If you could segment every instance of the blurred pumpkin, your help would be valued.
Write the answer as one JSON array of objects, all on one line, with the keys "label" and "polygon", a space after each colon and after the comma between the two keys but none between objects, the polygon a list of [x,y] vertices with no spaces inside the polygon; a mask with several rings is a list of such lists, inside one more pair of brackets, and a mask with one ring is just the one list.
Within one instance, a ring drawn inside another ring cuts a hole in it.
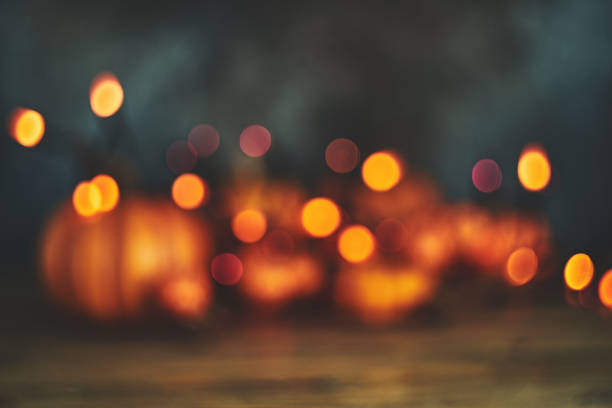
[{"label": "blurred pumpkin", "polygon": [[241,257],[244,267],[244,274],[240,283],[240,288],[247,298],[262,306],[273,307],[282,305],[294,299],[311,295],[317,292],[323,284],[323,270],[320,262],[310,255],[302,253],[296,253],[281,257],[268,255],[259,247],[252,247],[242,252]]},{"label": "blurred pumpkin", "polygon": [[[211,254],[210,242],[206,228],[196,216],[179,210],[169,202],[132,197],[124,199],[114,211],[89,218],[80,217],[69,203],[64,205],[51,219],[43,235],[41,252],[44,286],[53,298],[71,310],[102,320],[113,320],[144,315],[147,304],[153,299],[167,299],[169,295],[161,295],[161,287],[181,277],[198,277],[189,281],[195,282],[202,287],[196,290],[191,287],[190,293],[198,292],[198,305],[204,309],[209,305],[211,297],[210,280],[204,269]],[[177,287],[184,291],[187,286],[182,283]],[[164,305],[172,311],[173,305]]]},{"label": "blurred pumpkin", "polygon": [[437,273],[447,267],[456,260],[457,248],[457,240],[453,226],[453,219],[449,210],[445,208],[441,207],[439,208],[434,208],[412,216],[404,221],[407,231],[407,244],[405,247],[405,253],[408,257],[411,263],[428,271],[433,273]]},{"label": "blurred pumpkin", "polygon": [[478,208],[467,206],[459,206],[455,212],[455,232],[457,237],[459,248],[465,261],[477,267],[486,272],[496,274],[501,272],[509,255],[516,249],[520,247],[528,247],[534,250],[540,259],[545,258],[549,252],[550,235],[548,226],[543,222],[515,214],[509,213],[493,216]]},{"label": "blurred pumpkin", "polygon": [[430,300],[433,296],[437,285],[437,279],[429,273],[415,267],[376,265],[368,266],[351,266],[341,270],[337,276],[335,288],[335,298],[337,302],[353,312],[361,319],[367,323],[382,324],[394,322],[405,316],[411,311]]},{"label": "blurred pumpkin", "polygon": [[381,192],[373,191],[363,186],[355,190],[351,206],[352,214],[358,222],[367,223],[377,222],[381,219],[386,218],[395,218],[404,219],[428,210],[436,206],[440,203],[440,194],[432,183],[423,177],[410,172],[399,184],[389,191]]},{"label": "blurred pumpkin", "polygon": [[266,215],[269,224],[291,231],[301,231],[301,226],[299,222],[299,215],[303,204],[305,200],[305,194],[300,187],[293,184],[280,182],[273,182],[258,180],[247,179],[241,182],[237,181],[232,187],[228,188],[224,191],[225,203],[225,208],[228,212],[227,216],[232,217],[236,214],[246,209],[257,209],[261,211]]}]

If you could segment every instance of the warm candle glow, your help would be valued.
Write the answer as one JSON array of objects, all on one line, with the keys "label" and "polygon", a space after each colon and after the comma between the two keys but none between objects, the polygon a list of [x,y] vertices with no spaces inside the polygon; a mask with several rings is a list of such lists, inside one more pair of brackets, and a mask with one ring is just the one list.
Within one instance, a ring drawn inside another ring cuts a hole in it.
[{"label": "warm candle glow", "polygon": [[303,207],[301,214],[301,221],[304,228],[311,236],[322,238],[330,235],[338,228],[341,219],[339,209],[335,203],[329,199],[320,197],[309,200]]},{"label": "warm candle glow", "polygon": [[172,196],[174,201],[180,208],[190,210],[200,207],[204,203],[206,192],[206,188],[203,180],[197,175],[190,173],[186,173],[177,177],[172,186]]},{"label": "warm candle glow", "polygon": [[369,156],[364,162],[362,168],[362,178],[367,187],[375,191],[388,191],[398,184],[402,176],[402,169],[399,161],[394,155],[388,152],[378,152]]},{"label": "warm candle glow", "polygon": [[369,229],[361,225],[354,225],[346,228],[342,231],[338,240],[338,250],[343,258],[350,262],[357,263],[364,261],[370,257],[374,250],[374,238]]},{"label": "warm candle glow", "polygon": [[111,116],[117,112],[122,105],[124,97],[123,89],[117,78],[112,73],[102,73],[95,77],[90,88],[90,105],[92,110],[97,116],[105,118]]},{"label": "warm candle glow", "polygon": [[38,144],[41,140],[45,131],[45,122],[41,114],[31,109],[17,108],[12,114],[10,120],[10,131],[13,138],[24,147],[32,147]]}]

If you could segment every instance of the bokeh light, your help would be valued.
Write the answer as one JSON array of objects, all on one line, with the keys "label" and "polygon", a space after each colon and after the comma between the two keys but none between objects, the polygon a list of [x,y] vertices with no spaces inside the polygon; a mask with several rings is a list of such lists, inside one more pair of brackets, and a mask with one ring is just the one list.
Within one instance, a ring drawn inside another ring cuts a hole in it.
[{"label": "bokeh light", "polygon": [[73,206],[78,214],[87,217],[93,216],[100,210],[102,203],[102,195],[99,188],[95,184],[85,181],[78,184],[74,190],[72,198]]},{"label": "bokeh light", "polygon": [[172,187],[172,196],[174,201],[180,208],[188,210],[198,208],[203,204],[206,197],[207,189],[203,180],[197,175],[190,173],[180,175],[175,180]]},{"label": "bokeh light", "polygon": [[253,209],[248,209],[242,211],[235,215],[232,221],[232,230],[235,236],[241,241],[247,243],[253,243],[259,241],[265,234],[267,227],[267,221],[265,216],[261,211]]},{"label": "bokeh light", "polygon": [[233,285],[239,282],[243,274],[243,265],[241,260],[235,255],[231,253],[223,253],[214,257],[211,263],[211,274],[214,280],[220,284],[225,285]]},{"label": "bokeh light", "polygon": [[301,213],[301,221],[304,228],[310,235],[321,238],[331,235],[338,227],[341,220],[340,211],[337,205],[331,200],[327,198],[320,197],[309,200],[303,207]]},{"label": "bokeh light", "polygon": [[111,116],[117,112],[122,105],[124,97],[124,92],[122,87],[117,78],[111,73],[102,73],[95,77],[90,88],[90,103],[92,111],[98,116],[103,118]]},{"label": "bokeh light", "polygon": [[240,136],[240,141],[239,141],[241,150],[249,157],[259,157],[264,155],[269,149],[271,145],[271,134],[265,127],[258,125],[251,125],[244,129]]},{"label": "bokeh light", "polygon": [[475,188],[484,193],[489,193],[497,190],[501,186],[502,180],[502,173],[498,164],[493,159],[481,159],[473,166],[472,173],[472,180]]},{"label": "bokeh light", "polygon": [[566,284],[571,290],[581,290],[590,284],[594,274],[594,266],[589,256],[583,253],[579,253],[572,256],[566,263],[564,271],[564,276]]},{"label": "bokeh light", "polygon": [[197,153],[197,156],[202,157],[208,157],[214,154],[219,147],[220,139],[219,133],[213,126],[206,124],[198,124],[189,132],[188,139],[189,144],[194,148]]},{"label": "bokeh light", "polygon": [[12,113],[9,120],[9,124],[11,136],[20,144],[25,147],[32,147],[38,144],[44,135],[45,129],[45,121],[41,114],[35,110],[22,108],[17,108]]},{"label": "bokeh light", "polygon": [[195,148],[190,143],[183,141],[174,141],[168,148],[166,152],[166,162],[169,169],[174,173],[179,174],[191,171],[195,167],[197,160],[197,154]]},{"label": "bokeh light", "polygon": [[551,174],[550,164],[546,154],[542,149],[530,147],[524,150],[521,154],[518,164],[517,171],[519,179],[524,188],[531,191],[539,191],[545,189],[550,180]]},{"label": "bokeh light", "polygon": [[375,191],[388,191],[398,184],[402,176],[402,167],[398,159],[394,154],[384,151],[371,154],[364,162],[362,166],[362,178],[367,187]]},{"label": "bokeh light", "polygon": [[383,251],[392,252],[397,252],[403,249],[407,238],[407,230],[403,223],[399,220],[394,218],[386,218],[378,223],[374,232],[378,245]]},{"label": "bokeh light", "polygon": [[101,203],[99,211],[104,212],[108,212],[114,209],[118,203],[120,194],[119,192],[119,188],[115,180],[111,176],[104,174],[100,174],[92,179],[91,182],[93,184],[98,188],[101,194]]},{"label": "bokeh light", "polygon": [[608,270],[603,276],[600,281],[598,291],[600,300],[602,304],[608,308],[612,309],[612,270]]},{"label": "bokeh light", "polygon": [[338,250],[342,257],[349,262],[356,263],[363,262],[371,256],[374,250],[374,237],[367,227],[360,225],[353,225],[344,229],[340,234],[338,241]]},{"label": "bokeh light", "polygon": [[525,247],[521,247],[512,252],[506,263],[506,277],[510,284],[517,286],[523,285],[530,281],[536,274],[538,266],[538,257],[533,249]]},{"label": "bokeh light", "polygon": [[181,276],[173,279],[163,285],[161,295],[164,304],[174,315],[184,318],[194,318],[201,317],[206,310],[211,300],[208,285],[203,280],[193,277]]},{"label": "bokeh light", "polygon": [[345,138],[339,138],[332,141],[327,147],[325,153],[325,159],[327,164],[334,172],[341,173],[347,173],[353,170],[358,164],[360,156],[359,150],[356,144],[350,140]]}]

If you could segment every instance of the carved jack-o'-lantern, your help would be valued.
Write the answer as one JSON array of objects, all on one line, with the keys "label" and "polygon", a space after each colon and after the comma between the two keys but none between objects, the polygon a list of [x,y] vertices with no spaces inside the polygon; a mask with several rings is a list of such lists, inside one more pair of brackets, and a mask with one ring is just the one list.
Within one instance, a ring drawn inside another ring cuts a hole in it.
[{"label": "carved jack-o'-lantern", "polygon": [[[53,216],[44,233],[42,244],[42,259],[43,279],[47,290],[59,303],[74,311],[102,320],[115,320],[121,318],[142,316],[145,312],[147,304],[153,299],[162,300],[168,298],[162,294],[162,289],[178,279],[183,287],[187,279],[199,288],[191,287],[190,293],[198,293],[198,301],[194,303],[204,311],[211,302],[211,290],[208,274],[204,271],[211,253],[207,229],[198,218],[177,208],[167,201],[158,201],[141,198],[126,198],[114,211],[88,218],[80,217],[69,204],[65,205]],[[173,303],[163,305],[178,314],[184,314],[185,308],[173,310]]]}]

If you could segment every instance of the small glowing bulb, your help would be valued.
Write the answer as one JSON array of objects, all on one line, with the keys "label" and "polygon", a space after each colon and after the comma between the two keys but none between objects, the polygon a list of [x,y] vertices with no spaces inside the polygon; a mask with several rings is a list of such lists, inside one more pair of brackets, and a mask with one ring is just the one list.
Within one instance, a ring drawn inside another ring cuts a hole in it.
[{"label": "small glowing bulb", "polygon": [[259,241],[264,236],[267,226],[266,216],[260,211],[252,209],[248,209],[238,213],[232,220],[232,229],[235,236],[241,241],[247,243],[253,243]]},{"label": "small glowing bulb", "polygon": [[102,195],[98,187],[94,184],[90,182],[85,181],[78,184],[74,190],[72,199],[74,207],[77,213],[83,216],[88,217],[95,215],[99,211],[102,204]]},{"label": "small glowing bulb", "polygon": [[24,147],[32,147],[38,144],[41,140],[45,131],[45,121],[41,114],[31,109],[17,108],[12,114],[10,119],[11,127],[10,131],[13,138]]},{"label": "small glowing bulb", "polygon": [[612,270],[608,270],[601,279],[599,283],[599,287],[598,291],[599,293],[599,297],[603,305],[608,308],[612,309]]},{"label": "small glowing bulb", "polygon": [[338,240],[338,250],[343,258],[350,262],[357,263],[364,261],[370,257],[374,250],[374,238],[369,229],[361,225],[354,225],[346,228],[342,231]]},{"label": "small glowing bulb", "polygon": [[530,248],[523,247],[514,251],[509,257],[506,263],[506,276],[511,284],[517,286],[523,285],[530,281],[536,274],[538,266],[538,259],[536,253]]},{"label": "small glowing bulb", "polygon": [[124,91],[118,79],[112,73],[102,73],[95,77],[90,88],[90,103],[92,111],[98,116],[103,118],[110,117],[118,111],[122,105],[124,98]]},{"label": "small glowing bulb", "polygon": [[102,200],[101,199],[100,212],[108,212],[114,209],[118,203],[120,194],[119,192],[119,188],[115,180],[111,176],[104,174],[100,174],[92,179],[91,183],[98,187],[100,191]]},{"label": "small glowing bulb", "polygon": [[565,282],[570,289],[575,290],[581,290],[588,286],[593,278],[594,270],[593,264],[589,256],[583,253],[579,253],[572,256],[567,262],[564,271]]},{"label": "small glowing bulb", "polygon": [[372,154],[365,160],[362,166],[362,178],[367,187],[375,191],[388,191],[398,184],[402,176],[402,169],[399,161],[393,153],[383,151]]},{"label": "small glowing bulb", "polygon": [[309,200],[303,207],[301,214],[301,220],[303,228],[311,235],[320,238],[331,235],[339,226],[341,218],[339,209],[333,201],[326,198],[320,197]]},{"label": "small glowing bulb", "polygon": [[185,173],[176,178],[172,187],[172,197],[175,202],[180,208],[190,210],[200,207],[204,203],[206,192],[205,182],[197,175],[190,173]]}]

